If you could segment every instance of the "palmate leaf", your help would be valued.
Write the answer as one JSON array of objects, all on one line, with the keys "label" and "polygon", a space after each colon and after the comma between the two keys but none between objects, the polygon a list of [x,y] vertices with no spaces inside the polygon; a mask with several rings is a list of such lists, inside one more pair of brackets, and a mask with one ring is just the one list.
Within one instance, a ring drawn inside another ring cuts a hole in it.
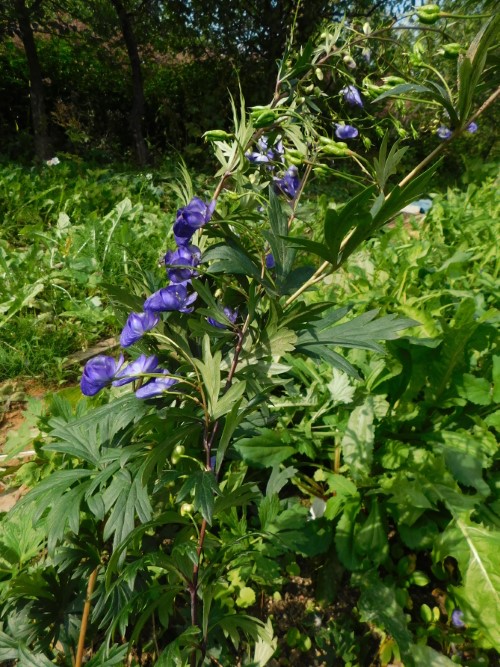
[{"label": "palmate leaf", "polygon": [[227,241],[226,243],[213,246],[206,251],[203,256],[203,263],[213,262],[208,270],[211,273],[217,273],[240,274],[252,277],[261,283],[261,269],[248,255],[242,248],[238,246],[232,241]]},{"label": "palmate leaf", "polygon": [[376,318],[379,310],[375,309],[356,317],[349,321],[342,324],[336,324],[332,326],[324,327],[321,322],[314,323],[309,327],[299,332],[296,347],[298,351],[304,346],[313,347],[317,345],[328,345],[349,348],[359,348],[383,352],[383,348],[375,341],[384,340],[391,340],[397,338],[398,331],[418,325],[416,321],[406,318],[401,318],[394,314]]},{"label": "palmate leaf", "polygon": [[500,650],[500,530],[493,531],[471,521],[468,515],[463,514],[452,521],[438,540],[433,551],[433,558],[440,563],[448,556],[455,558],[458,563],[462,579],[462,585],[453,587],[453,593],[464,615],[464,622],[480,628],[496,651]]},{"label": "palmate leaf", "polygon": [[193,494],[193,501],[194,509],[200,512],[205,520],[211,525],[213,520],[215,497],[221,493],[212,471],[204,470],[198,470],[188,477],[181,488],[176,498],[180,502],[186,498],[189,494]]},{"label": "palmate leaf", "polygon": [[397,168],[408,148],[408,147],[399,148],[400,140],[396,141],[391,148],[387,156],[387,151],[389,134],[386,132],[379,151],[379,157],[374,159],[375,172],[378,185],[381,191],[383,191],[388,180],[392,175],[396,173]]},{"label": "palmate leaf", "polygon": [[76,418],[68,422],[59,417],[52,419],[49,423],[52,428],[51,435],[54,440],[43,447],[49,451],[57,451],[86,461],[96,467],[100,458],[100,449],[103,444],[110,442],[117,433],[129,425],[138,421],[150,408],[143,402],[137,400],[134,394],[130,393],[99,408],[92,410],[82,417]]}]

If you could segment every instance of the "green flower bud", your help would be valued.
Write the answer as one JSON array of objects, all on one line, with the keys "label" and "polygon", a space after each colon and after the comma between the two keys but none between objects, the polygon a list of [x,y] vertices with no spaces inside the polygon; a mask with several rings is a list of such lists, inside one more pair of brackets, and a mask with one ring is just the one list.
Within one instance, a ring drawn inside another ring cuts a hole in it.
[{"label": "green flower bud", "polygon": [[232,139],[233,135],[225,131],[221,130],[211,130],[213,131],[208,131],[204,133],[203,137],[204,137],[206,141],[222,141]]},{"label": "green flower bud", "polygon": [[194,509],[194,506],[190,503],[183,503],[180,508],[180,512],[181,516],[185,516],[192,513]]},{"label": "green flower bud", "polygon": [[315,70],[315,74],[318,80],[322,81],[324,77],[324,76],[323,72],[321,68],[317,67]]},{"label": "green flower bud", "polygon": [[275,122],[279,115],[277,111],[265,108],[263,109],[254,109],[251,113],[251,117],[254,127],[258,128],[262,128],[272,124]]},{"label": "green flower bud", "polygon": [[442,46],[442,52],[445,57],[452,60],[457,58],[462,50],[462,46],[458,43],[450,43]]},{"label": "green flower bud", "polygon": [[346,156],[350,154],[350,150],[345,142],[336,142],[324,137],[320,137],[319,140],[322,145],[321,151],[328,155],[342,156]]},{"label": "green flower bud", "polygon": [[405,79],[402,78],[397,76],[388,76],[383,79],[385,84],[391,87],[393,87],[397,85],[405,84],[406,83]]},{"label": "green flower bud", "polygon": [[303,154],[299,151],[294,150],[290,150],[285,152],[285,161],[289,164],[297,166],[301,165],[304,159]]},{"label": "green flower bud", "polygon": [[429,4],[421,6],[417,10],[417,15],[420,22],[426,24],[432,24],[439,20],[441,14],[439,6],[435,4]]},{"label": "green flower bud", "polygon": [[420,615],[422,619],[426,624],[430,624],[433,620],[433,614],[431,608],[426,604],[422,604],[420,608]]}]

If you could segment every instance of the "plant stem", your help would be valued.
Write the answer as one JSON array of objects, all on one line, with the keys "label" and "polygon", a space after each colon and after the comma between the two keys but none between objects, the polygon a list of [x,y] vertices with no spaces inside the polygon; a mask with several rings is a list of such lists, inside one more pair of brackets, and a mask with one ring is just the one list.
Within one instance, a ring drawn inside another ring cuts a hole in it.
[{"label": "plant stem", "polygon": [[[491,106],[500,95],[500,87],[495,90],[470,118],[453,132],[447,140],[445,140],[425,158],[404,178],[397,184],[401,188],[408,184],[418,173],[444,151],[448,144],[464,132],[471,122],[478,118],[489,106]],[[334,264],[325,260],[309,280],[308,280],[294,293],[285,301],[285,307],[290,305],[305,291],[310,287],[319,282],[329,273],[339,268],[340,264]],[[340,255],[349,237],[347,235],[342,244],[340,250]]]},{"label": "plant stem", "polygon": [[77,651],[75,663],[75,667],[81,667],[82,663],[87,628],[91,605],[91,599],[96,582],[98,573],[100,567],[99,565],[91,572],[88,582],[80,629]]},{"label": "plant stem", "polygon": [[[189,586],[191,605],[191,624],[198,627],[198,582],[200,561],[207,529],[207,520],[203,518],[198,539],[197,552],[197,562],[194,564],[191,582]],[[237,341],[232,362],[224,388],[225,394],[231,386],[238,364],[243,344],[245,334],[250,324],[250,318],[248,315],[242,328],[237,331]],[[206,458],[206,470],[212,473],[211,457],[211,453],[215,438],[219,428],[219,420],[214,422],[210,435],[208,435],[208,429],[205,427],[204,442],[204,446]],[[196,667],[196,652],[194,649],[191,655],[191,667]],[[202,653],[205,654],[205,637],[202,644]]]},{"label": "plant stem", "polygon": [[448,139],[445,140],[415,167],[398,185],[402,187],[412,180],[418,173],[444,151],[448,144],[455,139],[465,131],[469,124],[482,114],[496,99],[500,94],[500,87],[497,88],[483,104],[468,120],[459,127],[455,129]]}]

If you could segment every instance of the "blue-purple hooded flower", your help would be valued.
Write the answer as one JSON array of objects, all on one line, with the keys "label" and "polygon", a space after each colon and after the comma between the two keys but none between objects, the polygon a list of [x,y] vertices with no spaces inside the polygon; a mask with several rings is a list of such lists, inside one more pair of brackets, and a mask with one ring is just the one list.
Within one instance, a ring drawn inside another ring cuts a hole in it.
[{"label": "blue-purple hooded flower", "polygon": [[282,160],[284,153],[282,141],[280,140],[271,148],[268,146],[268,137],[264,136],[257,141],[257,150],[245,153],[245,155],[250,162],[256,164],[264,164],[274,160]]},{"label": "blue-purple hooded flower", "polygon": [[351,139],[356,138],[359,134],[358,130],[353,126],[346,124],[336,124],[336,128],[335,133],[336,137],[342,140],[347,139]]},{"label": "blue-purple hooded flower", "polygon": [[180,246],[189,244],[194,233],[210,220],[215,208],[216,202],[214,201],[207,204],[197,197],[194,197],[187,206],[178,209],[176,220],[173,227],[175,242]]},{"label": "blue-purple hooded flower", "polygon": [[478,125],[474,121],[470,123],[467,128],[467,131],[472,134],[478,131]]},{"label": "blue-purple hooded flower", "polygon": [[455,609],[452,613],[451,620],[451,624],[456,628],[464,628],[465,624],[463,620],[463,612],[459,609]]},{"label": "blue-purple hooded flower", "polygon": [[178,380],[169,376],[169,370],[163,370],[162,372],[166,377],[157,377],[142,385],[135,393],[137,398],[144,399],[156,397],[162,395],[164,391],[169,390],[172,386],[178,382]]},{"label": "blue-purple hooded flower", "polygon": [[363,107],[363,103],[360,92],[354,85],[350,84],[343,88],[340,92],[344,97],[346,103],[352,106],[356,106]]},{"label": "blue-purple hooded flower", "polygon": [[159,290],[153,294],[144,302],[144,310],[151,310],[155,312],[170,311],[178,311],[184,313],[189,313],[193,311],[191,304],[197,299],[197,294],[193,293],[189,295],[185,284],[181,283],[168,286]]},{"label": "blue-purple hooded flower", "polygon": [[294,199],[300,186],[300,180],[298,176],[298,170],[295,165],[291,165],[284,174],[282,178],[275,178],[274,181],[275,190],[282,192],[291,199]]},{"label": "blue-purple hooded flower", "polygon": [[164,258],[165,265],[171,268],[167,268],[167,273],[170,280],[173,284],[183,283],[196,276],[197,272],[194,269],[199,263],[201,259],[201,251],[196,245],[181,245],[174,251],[168,251]]},{"label": "blue-purple hooded flower", "polygon": [[113,357],[105,355],[98,355],[87,362],[84,368],[80,384],[82,393],[87,396],[92,396],[98,393],[102,389],[109,385],[115,378],[124,361],[123,355],[121,354],[117,362]]},{"label": "blue-purple hooded flower", "polygon": [[440,126],[437,131],[436,134],[437,132],[438,137],[444,140],[448,139],[452,134],[452,130],[445,126]]},{"label": "blue-purple hooded flower", "polygon": [[275,259],[273,253],[270,252],[266,254],[265,258],[265,262],[266,268],[270,270],[274,268],[276,264]]},{"label": "blue-purple hooded flower", "polygon": [[136,313],[134,312],[130,314],[120,336],[120,345],[124,348],[128,347],[141,338],[146,332],[151,330],[158,323],[159,319],[157,315],[149,310],[142,313]]},{"label": "blue-purple hooded flower", "polygon": [[142,354],[137,359],[126,366],[120,369],[116,375],[116,379],[112,382],[113,386],[121,386],[131,382],[137,379],[142,375],[157,372],[158,358],[155,356],[146,357],[146,355]]},{"label": "blue-purple hooded flower", "polygon": [[[231,323],[234,324],[237,318],[238,314],[237,310],[234,310],[228,307],[224,307],[223,310],[224,314]],[[226,329],[227,325],[211,317],[208,317],[207,320],[208,323],[216,328],[222,329]]]}]

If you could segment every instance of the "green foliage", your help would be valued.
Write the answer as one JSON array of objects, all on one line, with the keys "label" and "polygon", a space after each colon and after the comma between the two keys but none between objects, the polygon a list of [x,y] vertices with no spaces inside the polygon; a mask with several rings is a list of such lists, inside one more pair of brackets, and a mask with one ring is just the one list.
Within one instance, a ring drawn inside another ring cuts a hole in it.
[{"label": "green foliage", "polygon": [[154,266],[160,257],[171,222],[161,207],[174,198],[166,179],[172,172],[170,168],[150,174],[115,173],[110,170],[85,167],[72,158],[61,158],[61,164],[32,171],[11,165],[0,168],[0,207],[3,217],[0,239],[0,330],[3,344],[0,348],[0,376],[4,379],[19,376],[37,376],[60,381],[76,371],[65,364],[69,356],[117,332],[117,319],[112,309],[107,287],[112,284],[130,289],[127,307],[139,308],[140,300],[134,296],[137,285],[148,279],[142,267]]},{"label": "green foliage", "polygon": [[[174,287],[156,325],[123,353],[129,358],[153,353],[163,371],[141,373],[124,386],[107,376],[99,395],[83,383],[84,399],[68,394],[54,397],[33,444],[41,470],[32,489],[1,522],[6,525],[0,573],[0,649],[2,658],[41,664],[71,664],[79,642],[92,647],[94,664],[145,662],[158,665],[267,664],[273,657],[284,665],[294,650],[308,663],[447,664],[459,649],[472,666],[498,652],[498,539],[499,531],[498,424],[499,362],[495,305],[498,268],[490,225],[497,205],[491,196],[492,180],[434,198],[430,214],[409,221],[399,210],[428,191],[439,165],[425,160],[398,182],[404,148],[381,124],[378,157],[360,155],[324,136],[321,89],[310,82],[324,82],[324,68],[341,85],[354,85],[348,64],[355,34],[366,45],[371,29],[328,25],[321,36],[283,58],[271,104],[247,112],[243,96],[233,105],[233,132],[207,135],[220,166],[214,210],[191,198],[195,190],[184,166],[173,190],[181,201],[178,222],[188,225],[203,257],[186,289],[195,291],[191,309],[181,306],[182,288]],[[164,273],[140,265],[154,266],[171,230],[161,227],[164,213],[144,224],[145,204],[162,193],[139,189],[140,197],[120,196],[93,223],[92,233],[74,240],[70,213],[57,206],[56,228],[72,259],[93,242],[88,261],[98,263],[97,276],[129,276],[108,291],[121,319],[166,283]],[[335,148],[335,157],[361,167],[352,196],[340,204],[327,194],[316,203],[303,195],[316,169],[334,173],[326,146]],[[472,82],[481,94],[491,34],[481,30],[470,54]],[[22,286],[6,299],[4,328],[39,297]],[[284,611],[299,590],[303,606],[292,622]],[[447,101],[465,129],[459,96],[448,94]],[[283,174],[282,152],[304,167]],[[86,365],[86,376],[107,374],[99,360]],[[30,523],[30,544],[15,537]],[[433,103],[442,92],[438,83],[430,88]],[[15,246],[18,236],[9,229],[5,242]],[[245,155],[259,149],[256,166]],[[163,391],[166,374],[177,382]],[[139,266],[132,277],[130,251]],[[91,604],[88,628],[81,620]],[[401,82],[385,79],[393,92]],[[140,401],[144,389],[158,392]],[[433,7],[433,23],[444,17]]]}]

